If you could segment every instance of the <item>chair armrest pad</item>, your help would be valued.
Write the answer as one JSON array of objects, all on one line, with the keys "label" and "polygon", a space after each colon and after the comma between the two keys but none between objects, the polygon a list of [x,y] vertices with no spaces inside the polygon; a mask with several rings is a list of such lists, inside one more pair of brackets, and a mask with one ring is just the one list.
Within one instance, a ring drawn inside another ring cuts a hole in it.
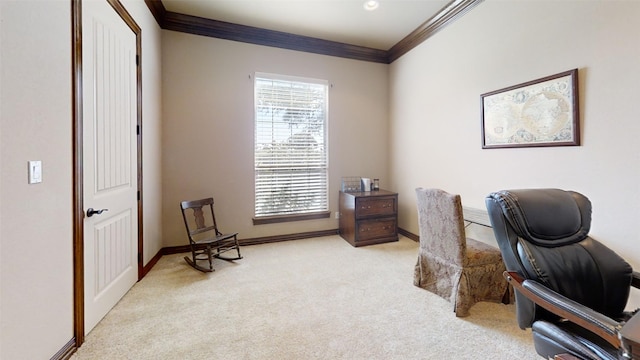
[{"label": "chair armrest pad", "polygon": [[632,280],[631,285],[636,288],[640,288],[640,272],[634,271],[633,270],[632,276]]},{"label": "chair armrest pad", "polygon": [[[555,307],[562,310],[578,319],[584,320],[601,330],[611,335],[616,336],[621,324],[617,321],[608,317],[566,297],[550,289],[539,283],[532,280],[524,280],[523,287],[551,304]],[[571,321],[576,322],[565,314],[554,313],[566,318]]]},{"label": "chair armrest pad", "polygon": [[517,272],[504,271],[504,275],[507,280],[514,288],[517,291],[539,306],[591,332],[605,340],[618,349],[620,345],[620,340],[618,334],[622,324],[608,317],[572,300],[560,294],[533,280],[526,280]]}]

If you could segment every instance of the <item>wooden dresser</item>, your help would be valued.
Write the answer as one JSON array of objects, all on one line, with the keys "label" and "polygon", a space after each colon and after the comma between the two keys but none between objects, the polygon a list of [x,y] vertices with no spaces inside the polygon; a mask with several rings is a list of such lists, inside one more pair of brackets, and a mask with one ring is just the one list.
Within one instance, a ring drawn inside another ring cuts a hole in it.
[{"label": "wooden dresser", "polygon": [[352,245],[356,247],[394,241],[398,241],[397,222],[397,193],[384,190],[367,192],[339,192],[339,231],[341,236]]}]

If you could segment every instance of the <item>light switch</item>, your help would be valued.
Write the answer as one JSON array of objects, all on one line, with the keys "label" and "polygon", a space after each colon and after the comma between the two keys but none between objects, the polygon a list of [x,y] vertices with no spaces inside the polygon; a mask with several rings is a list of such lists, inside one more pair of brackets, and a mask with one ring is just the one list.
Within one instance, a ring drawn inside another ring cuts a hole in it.
[{"label": "light switch", "polygon": [[42,162],[40,161],[28,161],[29,184],[41,183],[42,181]]}]

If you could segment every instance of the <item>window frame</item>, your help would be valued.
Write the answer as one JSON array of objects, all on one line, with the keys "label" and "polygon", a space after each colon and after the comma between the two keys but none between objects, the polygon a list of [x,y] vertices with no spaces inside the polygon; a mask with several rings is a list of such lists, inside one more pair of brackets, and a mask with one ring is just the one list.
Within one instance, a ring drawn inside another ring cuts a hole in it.
[{"label": "window frame", "polygon": [[[253,147],[254,153],[254,215],[252,219],[254,225],[326,218],[330,218],[329,199],[329,143],[328,139],[329,133],[329,92],[330,86],[327,80],[309,78],[269,73],[257,72],[254,75],[254,143]],[[258,215],[258,208],[257,204],[258,200],[258,177],[259,169],[257,165],[258,138],[258,88],[257,84],[259,80],[276,81],[314,85],[320,85],[324,87],[324,98],[323,111],[324,115],[322,132],[323,146],[323,161],[324,181],[319,181],[324,187],[321,203],[323,202],[324,209],[316,211],[282,213],[271,215]]]}]

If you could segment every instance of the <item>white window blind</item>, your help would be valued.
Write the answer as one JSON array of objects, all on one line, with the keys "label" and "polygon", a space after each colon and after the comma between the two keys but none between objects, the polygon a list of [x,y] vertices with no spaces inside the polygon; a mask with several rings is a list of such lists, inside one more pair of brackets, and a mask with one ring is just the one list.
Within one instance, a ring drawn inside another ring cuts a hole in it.
[{"label": "white window blind", "polygon": [[328,211],[328,170],[327,135],[328,85],[326,81],[295,78],[269,74],[257,73],[255,79],[255,144],[254,148],[255,166],[255,218],[271,216],[305,214],[323,211]]}]

